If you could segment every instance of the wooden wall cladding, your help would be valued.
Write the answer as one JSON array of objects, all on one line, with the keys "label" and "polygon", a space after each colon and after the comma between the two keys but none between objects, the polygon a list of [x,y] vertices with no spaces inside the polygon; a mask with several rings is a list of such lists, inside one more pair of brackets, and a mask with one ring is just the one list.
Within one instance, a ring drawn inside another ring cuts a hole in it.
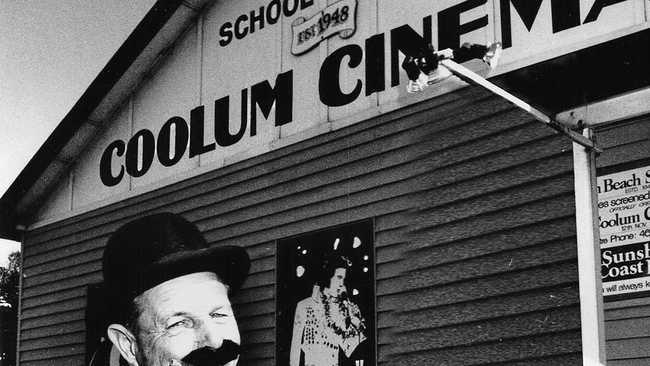
[{"label": "wooden wall cladding", "polygon": [[246,246],[252,259],[251,274],[234,300],[244,343],[242,365],[275,365],[275,256],[276,240],[371,217],[375,224],[378,363],[389,365],[580,365],[580,323],[575,236],[571,142],[505,102],[471,87],[350,126],[82,215],[30,231],[26,236],[20,346],[21,365],[78,365],[84,362],[86,286],[101,281],[101,255],[108,235],[124,223],[144,214],[163,211],[178,212],[198,225],[213,246],[232,244]]}]

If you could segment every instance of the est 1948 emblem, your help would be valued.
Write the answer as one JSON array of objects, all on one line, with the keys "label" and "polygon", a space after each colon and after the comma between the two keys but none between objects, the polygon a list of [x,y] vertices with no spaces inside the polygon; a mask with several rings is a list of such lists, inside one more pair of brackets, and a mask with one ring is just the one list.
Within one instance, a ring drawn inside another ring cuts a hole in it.
[{"label": "est 1948 emblem", "polygon": [[351,37],[355,33],[356,27],[356,9],[357,5],[356,0],[341,0],[327,7],[309,18],[300,17],[295,20],[292,25],[292,30],[293,34],[291,52],[295,55],[299,55],[305,53],[313,48],[322,41],[337,34],[344,39]]}]

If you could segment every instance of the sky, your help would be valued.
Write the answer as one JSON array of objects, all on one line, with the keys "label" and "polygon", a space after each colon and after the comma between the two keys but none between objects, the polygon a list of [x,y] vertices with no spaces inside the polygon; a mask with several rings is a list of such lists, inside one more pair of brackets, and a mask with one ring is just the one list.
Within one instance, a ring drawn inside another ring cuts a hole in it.
[{"label": "sky", "polygon": [[[4,193],[27,163],[71,108],[146,13],[154,5],[155,0],[0,0],[0,195]],[[19,248],[19,244],[0,239],[0,266],[6,266],[6,256]]]}]

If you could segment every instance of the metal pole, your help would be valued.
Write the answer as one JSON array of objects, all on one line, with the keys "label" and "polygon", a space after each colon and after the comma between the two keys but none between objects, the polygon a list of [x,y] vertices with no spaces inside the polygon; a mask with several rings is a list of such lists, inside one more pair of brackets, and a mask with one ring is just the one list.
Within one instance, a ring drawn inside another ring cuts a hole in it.
[{"label": "metal pole", "polygon": [[458,77],[471,84],[480,86],[505,99],[532,115],[536,119],[546,124],[559,132],[563,133],[579,144],[594,150],[597,152],[602,152],[602,149],[595,145],[593,141],[578,133],[572,130],[567,126],[551,118],[529,104],[487,80],[481,76],[450,59],[441,59],[440,63]]}]

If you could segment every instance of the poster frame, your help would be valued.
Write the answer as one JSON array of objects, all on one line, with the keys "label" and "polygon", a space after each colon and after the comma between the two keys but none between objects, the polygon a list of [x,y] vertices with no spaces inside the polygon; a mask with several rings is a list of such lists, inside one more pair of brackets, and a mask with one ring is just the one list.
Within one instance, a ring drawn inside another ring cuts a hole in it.
[{"label": "poster frame", "polygon": [[275,267],[274,274],[274,292],[275,296],[274,303],[275,308],[274,315],[274,332],[275,340],[274,364],[278,365],[280,352],[280,348],[278,344],[280,329],[279,311],[280,307],[279,288],[279,278],[278,271],[280,264],[280,260],[279,249],[282,242],[306,236],[314,235],[320,233],[334,230],[349,226],[367,223],[370,225],[370,229],[372,244],[372,254],[373,258],[371,272],[372,270],[372,289],[374,296],[372,307],[373,317],[371,326],[373,327],[373,336],[367,340],[372,342],[372,349],[374,361],[372,365],[366,364],[362,366],[376,366],[379,362],[378,341],[379,337],[378,316],[377,285],[378,280],[377,273],[377,247],[376,243],[377,229],[375,216],[363,219],[355,220],[341,223],[330,226],[324,226],[314,230],[307,231],[281,238],[275,239],[274,244],[275,251],[274,256]]},{"label": "poster frame", "polygon": [[[646,167],[650,168],[650,158],[644,158],[603,167],[596,168],[596,179],[602,176],[608,175],[630,170]],[[618,303],[628,300],[638,300],[646,299],[650,305],[650,290],[649,290],[632,293],[627,293],[615,295],[608,295],[607,297],[603,291],[603,304],[610,305],[606,307],[610,309],[611,304]],[[601,266],[602,260],[602,256],[600,256],[598,265]],[[600,228],[598,231],[599,236],[597,240],[600,240]],[[599,242],[598,244],[599,249],[601,248]],[[596,192],[597,201],[599,200]],[[650,277],[650,273],[649,275],[645,277]]]}]

